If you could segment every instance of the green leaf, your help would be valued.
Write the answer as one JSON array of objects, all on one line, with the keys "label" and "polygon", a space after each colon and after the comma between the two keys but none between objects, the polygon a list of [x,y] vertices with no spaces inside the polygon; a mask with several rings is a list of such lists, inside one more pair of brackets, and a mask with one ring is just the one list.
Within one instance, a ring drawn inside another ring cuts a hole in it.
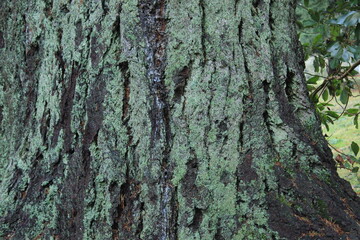
[{"label": "green leaf", "polygon": [[330,30],[331,38],[334,40],[336,40],[336,36],[337,37],[340,35],[341,31],[341,27],[339,26],[333,25],[335,26],[330,26]]},{"label": "green leaf", "polygon": [[359,126],[358,121],[358,116],[360,115],[356,115],[354,118],[354,124],[356,128],[357,130]]},{"label": "green leaf", "polygon": [[309,6],[309,0],[304,0],[304,4],[306,8],[307,7]]},{"label": "green leaf", "polygon": [[328,99],[329,94],[328,89],[325,89],[322,95],[323,100],[325,101],[329,100]]},{"label": "green leaf", "polygon": [[315,22],[319,22],[320,20],[320,13],[311,9],[309,9],[308,12],[311,17]]},{"label": "green leaf", "polygon": [[339,42],[335,42],[328,50],[328,52],[332,55],[330,56],[335,57],[337,55],[341,48],[341,46]]},{"label": "green leaf", "polygon": [[[360,44],[357,46],[348,47],[349,51],[352,51],[353,54],[355,59],[360,59]],[[360,36],[359,37],[359,43],[360,41]],[[360,35],[360,31],[359,30],[359,35]],[[360,24],[359,25],[360,27]]]},{"label": "green leaf", "polygon": [[349,98],[348,91],[347,89],[343,89],[341,92],[340,96],[340,100],[343,104],[347,104]]},{"label": "green leaf", "polygon": [[350,169],[352,168],[351,164],[349,162],[345,162],[344,164],[345,168]]},{"label": "green leaf", "polygon": [[313,76],[315,77],[311,77],[311,78],[307,80],[307,84],[316,84],[319,79],[319,76]]},{"label": "green leaf", "polygon": [[359,151],[359,147],[357,143],[353,142],[351,144],[351,149],[354,153],[356,157]]},{"label": "green leaf", "polygon": [[321,111],[323,111],[325,108],[323,104],[317,104],[317,108]]},{"label": "green leaf", "polygon": [[357,173],[359,171],[359,167],[354,167],[352,170],[353,173]]},{"label": "green leaf", "polygon": [[350,58],[353,58],[354,57],[353,53],[349,52],[346,48],[344,48],[342,54],[342,56],[341,57],[344,62],[348,62]]},{"label": "green leaf", "polygon": [[323,42],[321,41],[323,36],[322,34],[317,34],[313,39],[313,45],[315,45],[320,42]]},{"label": "green leaf", "polygon": [[322,122],[325,126],[327,131],[329,131],[329,126],[326,122]]},{"label": "green leaf", "polygon": [[344,24],[346,27],[351,26],[356,26],[359,22],[360,24],[360,12],[357,12],[353,11],[349,13],[353,13],[347,17],[344,22]]},{"label": "green leaf", "polygon": [[324,68],[325,68],[326,64],[326,62],[324,58],[320,56],[319,57],[319,62],[321,67]]},{"label": "green leaf", "polygon": [[335,69],[340,65],[340,61],[338,59],[334,58],[333,57],[330,61],[330,67],[331,69]]},{"label": "green leaf", "polygon": [[344,50],[343,48],[340,48],[336,55],[332,57],[338,58],[337,59],[341,60],[343,56]]},{"label": "green leaf", "polygon": [[355,70],[352,70],[349,75],[351,76],[355,76],[359,74],[359,72]]},{"label": "green leaf", "polygon": [[339,116],[336,112],[332,111],[326,111],[327,115],[328,115],[336,119],[340,117]]},{"label": "green leaf", "polygon": [[[300,29],[304,28],[304,27],[301,21],[296,21],[296,23],[298,27],[298,29]],[[299,34],[301,34],[300,32]]]},{"label": "green leaf", "polygon": [[357,42],[357,44],[360,44],[360,23],[358,23],[355,30],[355,35]]},{"label": "green leaf", "polygon": [[320,63],[319,62],[318,58],[315,58],[314,63],[313,61],[314,70],[315,72],[319,72]]},{"label": "green leaf", "polygon": [[356,158],[356,157],[350,155],[351,160],[355,163],[360,163],[360,158]]},{"label": "green leaf", "polygon": [[334,124],[333,120],[330,118],[327,119],[328,121],[329,122],[332,124]]},{"label": "green leaf", "polygon": [[316,26],[316,22],[310,19],[309,20],[305,20],[303,23],[304,28],[309,28],[314,26],[315,24]]},{"label": "green leaf", "polygon": [[311,85],[307,85],[307,89],[310,93],[311,92],[316,89],[315,87]]},{"label": "green leaf", "polygon": [[347,109],[347,113],[350,114],[357,114],[359,110],[360,109],[352,108],[351,109]]},{"label": "green leaf", "polygon": [[355,11],[351,11],[346,14],[341,16],[336,20],[331,20],[330,23],[336,24],[343,25],[347,27],[348,26],[355,26],[359,20],[359,13]]}]

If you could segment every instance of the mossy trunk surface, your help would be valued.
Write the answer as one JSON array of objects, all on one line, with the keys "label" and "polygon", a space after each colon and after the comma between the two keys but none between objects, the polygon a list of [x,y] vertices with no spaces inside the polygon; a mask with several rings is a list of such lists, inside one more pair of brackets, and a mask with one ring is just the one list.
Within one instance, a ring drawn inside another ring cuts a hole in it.
[{"label": "mossy trunk surface", "polygon": [[296,32],[294,18],[295,0],[193,0],[39,0],[17,1],[0,1],[0,119],[1,123],[0,162],[0,239],[100,239],[160,240],[219,239],[265,240],[270,239],[329,239],[357,240],[360,235],[360,202],[348,184],[338,177],[333,160],[308,97],[303,72],[303,60]]}]

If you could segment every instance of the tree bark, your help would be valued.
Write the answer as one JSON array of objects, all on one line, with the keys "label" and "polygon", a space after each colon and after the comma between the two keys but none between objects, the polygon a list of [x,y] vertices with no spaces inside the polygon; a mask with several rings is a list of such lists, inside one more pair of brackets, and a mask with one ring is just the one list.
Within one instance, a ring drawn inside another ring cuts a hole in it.
[{"label": "tree bark", "polygon": [[0,70],[1,82],[0,109],[1,135],[0,236],[4,239],[219,239],[358,239],[360,235],[360,202],[349,184],[338,177],[333,160],[308,97],[303,72],[304,64],[295,26],[295,1],[249,0],[201,0],[193,1],[171,0],[29,0],[29,1],[0,1]]}]

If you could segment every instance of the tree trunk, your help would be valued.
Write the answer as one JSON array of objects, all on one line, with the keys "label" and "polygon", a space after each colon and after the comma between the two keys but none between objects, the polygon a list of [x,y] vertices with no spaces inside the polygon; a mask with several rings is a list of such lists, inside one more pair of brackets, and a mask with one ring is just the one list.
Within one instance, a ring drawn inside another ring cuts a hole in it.
[{"label": "tree trunk", "polygon": [[158,239],[163,240],[226,239],[358,239],[360,235],[360,203],[350,185],[338,177],[333,160],[308,97],[303,72],[304,65],[294,21],[295,1],[249,0],[202,0],[194,1],[172,0],[29,0],[29,1],[0,1],[0,60],[1,88],[0,103],[1,139],[0,236],[4,239]]}]

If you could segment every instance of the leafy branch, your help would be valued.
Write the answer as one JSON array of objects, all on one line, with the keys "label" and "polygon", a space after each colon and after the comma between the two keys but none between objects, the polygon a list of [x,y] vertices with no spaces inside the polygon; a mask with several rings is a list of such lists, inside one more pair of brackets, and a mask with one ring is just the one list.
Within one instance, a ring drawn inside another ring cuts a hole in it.
[{"label": "leafy branch", "polygon": [[[297,9],[299,37],[304,50],[305,60],[311,59],[313,70],[306,73],[307,78],[307,85],[310,97],[314,104],[318,115],[323,126],[329,131],[329,124],[334,124],[335,121],[343,117],[352,117],[355,128],[359,127],[360,104],[350,105],[349,100],[353,93],[352,89],[358,84],[354,75],[358,74],[356,69],[360,64],[360,0],[299,0]],[[355,158],[359,151],[359,145],[352,140],[350,148],[353,154],[345,154],[329,144],[338,154],[335,159],[341,168],[345,168],[354,172],[358,172],[359,168],[355,163],[360,164],[360,158]],[[341,107],[341,112],[335,111],[333,103]],[[344,67],[344,63],[351,64],[350,66]],[[326,70],[328,77],[324,76]]]},{"label": "leafy branch", "polygon": [[310,98],[313,99],[315,99],[314,98],[320,90],[324,89],[330,81],[337,79],[337,80],[341,80],[348,77],[350,74],[351,76],[352,71],[356,69],[356,67],[360,66],[360,59],[353,64],[345,71],[340,74],[336,75],[333,75],[329,76],[323,80],[323,82],[311,93]]}]

